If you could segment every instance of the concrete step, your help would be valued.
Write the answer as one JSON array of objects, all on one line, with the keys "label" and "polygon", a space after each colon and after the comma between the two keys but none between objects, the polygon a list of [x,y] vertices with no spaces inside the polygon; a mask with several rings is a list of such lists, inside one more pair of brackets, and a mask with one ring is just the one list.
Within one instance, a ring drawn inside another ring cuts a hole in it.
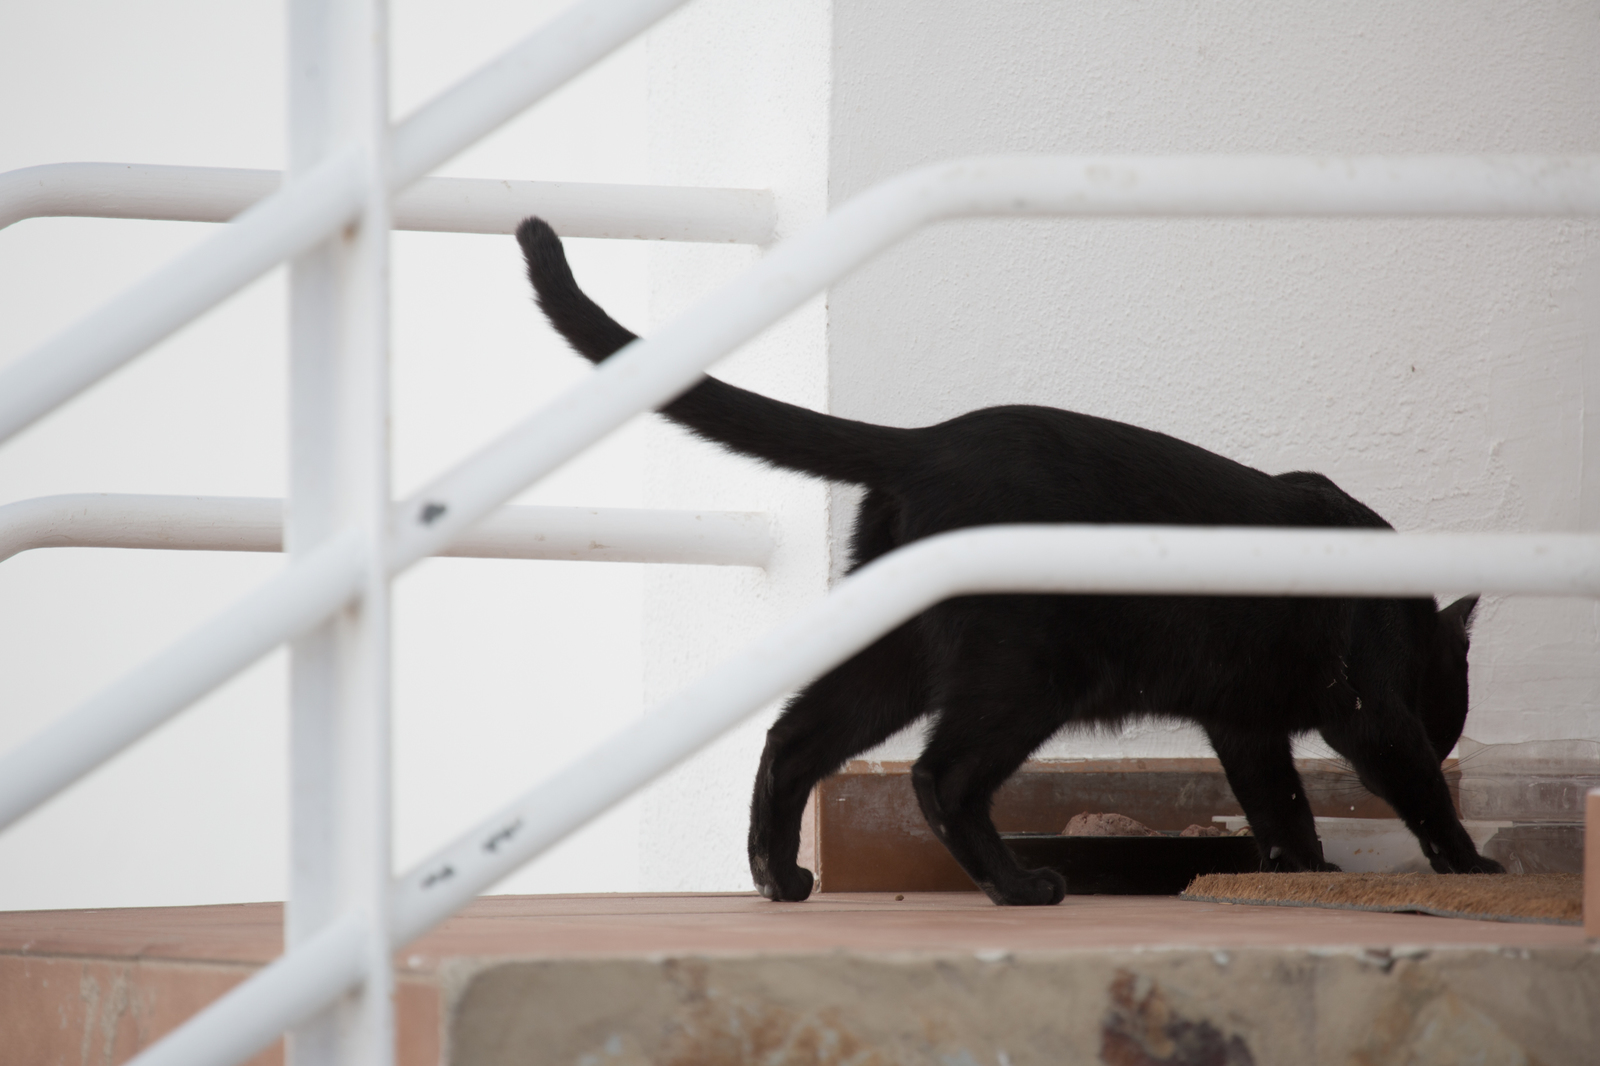
[{"label": "concrete step", "polygon": [[[1073,897],[1054,908],[997,908],[971,893],[820,895],[802,904],[771,904],[752,895],[634,895],[489,897],[398,955],[400,1061],[407,1066],[633,1066],[637,1064],[804,1064],[1246,1063],[1581,1063],[1600,1045],[1600,950],[1573,926],[1496,923],[1345,911],[1191,903],[1167,897]],[[116,1066],[279,952],[281,907],[241,906],[0,914],[0,1059],[30,1066]],[[282,1062],[276,1048],[256,1059],[257,1066]]]}]

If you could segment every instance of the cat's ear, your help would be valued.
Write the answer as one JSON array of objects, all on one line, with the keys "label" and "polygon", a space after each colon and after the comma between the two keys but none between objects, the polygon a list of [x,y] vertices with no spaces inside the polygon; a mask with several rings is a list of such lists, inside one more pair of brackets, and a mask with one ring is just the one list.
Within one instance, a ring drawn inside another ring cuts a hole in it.
[{"label": "cat's ear", "polygon": [[1461,598],[1439,611],[1439,620],[1447,627],[1447,631],[1459,637],[1463,646],[1468,645],[1475,609],[1479,601],[1479,594],[1473,594]]}]

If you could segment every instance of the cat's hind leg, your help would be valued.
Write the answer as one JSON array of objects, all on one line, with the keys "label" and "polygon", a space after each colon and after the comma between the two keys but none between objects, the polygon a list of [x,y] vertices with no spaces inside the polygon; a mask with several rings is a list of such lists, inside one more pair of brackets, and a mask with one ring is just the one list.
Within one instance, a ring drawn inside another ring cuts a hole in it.
[{"label": "cat's hind leg", "polygon": [[1305,788],[1293,763],[1291,741],[1285,734],[1207,729],[1208,737],[1220,760],[1230,786],[1249,821],[1266,870],[1277,871],[1337,870],[1336,866],[1325,862]]},{"label": "cat's hind leg", "polygon": [[1062,697],[1039,656],[1014,645],[994,641],[980,656],[969,646],[948,672],[948,681],[940,696],[939,718],[926,747],[912,769],[913,785],[929,827],[971,878],[995,903],[1003,905],[1054,905],[1066,895],[1066,880],[1053,869],[1024,869],[1001,840],[990,813],[993,794],[1041,744],[1063,725],[1066,715]]},{"label": "cat's hind leg", "polygon": [[913,633],[903,625],[806,687],[792,699],[768,732],[752,796],[748,851],[752,878],[762,895],[777,902],[807,899],[813,887],[813,874],[798,865],[799,835],[805,804],[814,786],[851,757],[878,744],[920,716],[926,709],[925,681]]}]

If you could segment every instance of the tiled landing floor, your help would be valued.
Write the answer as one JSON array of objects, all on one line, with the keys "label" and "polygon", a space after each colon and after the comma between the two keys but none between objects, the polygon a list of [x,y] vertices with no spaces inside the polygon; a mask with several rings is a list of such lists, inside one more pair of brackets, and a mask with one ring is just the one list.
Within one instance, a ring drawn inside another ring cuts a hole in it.
[{"label": "tiled landing floor", "polygon": [[[886,894],[821,894],[799,904],[773,904],[751,894],[673,894],[486,897],[397,956],[404,969],[431,969],[439,960],[456,956],[594,956],[662,953],[797,952],[845,949],[876,951],[1058,950],[1075,948],[1418,945],[1581,946],[1586,940],[1578,927],[1473,921],[1335,910],[1193,903],[1170,897],[1078,896],[1051,908],[998,908],[976,893],[929,893],[896,898]],[[260,964],[281,950],[281,904],[262,903],[204,907],[0,913],[0,954],[108,957]]]},{"label": "tiled landing floor", "polygon": [[[828,954],[843,951],[876,955],[965,954],[988,958],[1046,952],[1160,948],[1366,948],[1482,946],[1504,949],[1583,948],[1587,942],[1578,927],[1484,922],[1346,911],[1188,903],[1171,897],[1073,897],[1052,908],[996,908],[976,894],[822,894],[800,904],[772,904],[751,894],[693,894],[488,897],[396,955],[400,976],[401,1062],[418,1066],[438,1062],[441,966],[451,960],[513,958],[576,959]],[[281,951],[281,904],[263,903],[211,907],[0,913],[0,1038],[29,1062],[119,1064]],[[262,1064],[280,1061],[274,1050],[256,1060]]]}]

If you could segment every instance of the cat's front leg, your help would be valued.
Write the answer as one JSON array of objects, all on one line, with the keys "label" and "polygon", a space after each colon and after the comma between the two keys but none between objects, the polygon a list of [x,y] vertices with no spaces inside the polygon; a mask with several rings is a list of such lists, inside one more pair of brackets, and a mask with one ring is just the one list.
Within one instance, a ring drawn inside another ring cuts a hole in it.
[{"label": "cat's front leg", "polygon": [[1263,733],[1212,727],[1206,729],[1231,787],[1250,824],[1261,855],[1264,871],[1336,871],[1339,867],[1325,861],[1305,787],[1293,763],[1289,736],[1279,733]]},{"label": "cat's front leg", "polygon": [[1398,700],[1386,700],[1381,696],[1370,696],[1350,714],[1324,724],[1321,730],[1326,741],[1349,760],[1365,786],[1391,805],[1419,841],[1423,853],[1436,873],[1504,873],[1502,864],[1481,855],[1457,815],[1439,761],[1423,726]]}]

